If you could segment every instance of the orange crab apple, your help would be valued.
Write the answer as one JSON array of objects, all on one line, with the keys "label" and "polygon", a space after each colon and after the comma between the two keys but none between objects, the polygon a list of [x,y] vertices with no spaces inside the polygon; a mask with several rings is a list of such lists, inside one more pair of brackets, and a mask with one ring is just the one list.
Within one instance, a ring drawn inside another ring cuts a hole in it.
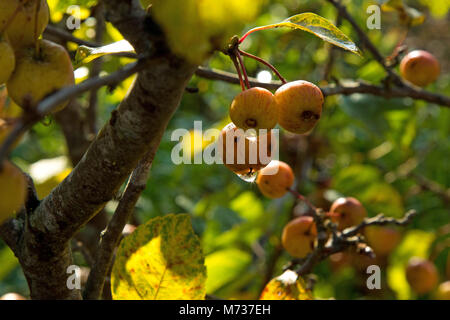
[{"label": "orange crab apple", "polygon": [[355,198],[351,197],[341,197],[334,201],[332,205],[328,214],[333,222],[335,222],[340,230],[356,225],[363,221],[367,214],[366,210],[360,202],[360,201]]},{"label": "orange crab apple", "polygon": [[430,53],[426,51],[422,50],[414,50],[406,55],[401,61],[400,66],[400,71],[403,78],[408,81],[419,87],[424,87],[433,82],[437,79],[440,73],[440,65],[438,60]]},{"label": "orange crab apple", "polygon": [[304,258],[308,254],[314,249],[314,244],[317,233],[316,227],[313,218],[309,216],[301,216],[291,221],[284,227],[282,235],[282,244],[285,250],[292,256],[296,258]]},{"label": "orange crab apple", "polygon": [[278,111],[278,123],[286,130],[293,133],[302,134],[307,133],[313,129],[321,117],[324,98],[321,89],[309,81],[299,80],[283,84],[275,93],[275,99]]},{"label": "orange crab apple", "polygon": [[294,183],[294,174],[291,168],[287,163],[280,161],[276,160],[272,160],[267,167],[263,168],[259,173],[256,180],[257,185],[262,194],[269,198],[279,198],[283,196],[287,193]]},{"label": "orange crab apple", "polygon": [[238,94],[233,101],[229,109],[230,118],[237,127],[246,130],[251,129],[255,129],[257,133],[261,129],[272,129],[277,124],[277,109],[275,103],[274,95],[269,90],[258,87],[253,87]]}]

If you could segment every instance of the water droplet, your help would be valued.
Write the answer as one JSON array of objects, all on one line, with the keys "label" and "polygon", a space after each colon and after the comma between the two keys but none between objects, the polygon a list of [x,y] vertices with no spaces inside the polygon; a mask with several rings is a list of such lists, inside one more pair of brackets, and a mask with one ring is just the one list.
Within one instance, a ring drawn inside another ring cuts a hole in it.
[{"label": "water droplet", "polygon": [[256,179],[257,175],[257,172],[253,171],[245,174],[237,174],[238,177],[245,181],[250,183],[254,183]]}]

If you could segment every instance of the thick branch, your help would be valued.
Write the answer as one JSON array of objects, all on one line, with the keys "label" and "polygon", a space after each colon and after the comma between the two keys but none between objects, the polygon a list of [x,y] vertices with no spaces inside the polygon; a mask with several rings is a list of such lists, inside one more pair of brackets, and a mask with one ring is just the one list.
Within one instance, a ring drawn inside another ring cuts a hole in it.
[{"label": "thick branch", "polygon": [[[67,267],[73,263],[70,248],[70,239],[111,200],[142,157],[148,152],[155,154],[168,123],[180,102],[184,90],[196,67],[173,55],[170,51],[161,32],[145,14],[137,1],[105,1],[107,17],[133,46],[138,54],[146,56],[146,60],[125,67],[128,76],[141,69],[129,94],[112,114],[111,119],[104,126],[83,157],[68,177],[53,190],[28,217],[18,253],[19,258],[30,287],[32,299],[81,299],[79,290],[68,290],[66,283],[68,276]],[[47,114],[56,105],[68,98],[72,98],[97,86],[105,85],[104,78],[94,78],[74,87],[62,90],[42,102],[38,108],[38,115]],[[122,81],[117,73],[109,76],[109,80]]]}]

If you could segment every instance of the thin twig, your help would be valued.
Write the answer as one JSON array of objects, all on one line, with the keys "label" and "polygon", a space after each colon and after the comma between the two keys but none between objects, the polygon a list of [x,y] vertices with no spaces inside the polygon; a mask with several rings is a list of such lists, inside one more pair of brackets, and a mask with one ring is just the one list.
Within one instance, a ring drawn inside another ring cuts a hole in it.
[{"label": "thin twig", "polygon": [[409,224],[416,215],[418,213],[414,210],[409,210],[404,216],[404,217],[400,219],[396,219],[391,217],[386,217],[382,214],[378,214],[378,215],[372,218],[364,219],[359,225],[348,228],[342,231],[342,237],[350,237],[355,235],[365,227],[371,225],[385,225],[390,224],[399,226],[403,226]]},{"label": "thin twig", "polygon": [[34,30],[34,39],[33,39],[35,42],[35,51],[36,57],[39,57],[40,55],[40,44],[38,40],[39,36],[38,28],[39,22],[39,14],[41,6],[41,2],[40,0],[36,0],[36,5],[35,14],[34,19],[35,17]]},{"label": "thin twig", "polygon": [[277,69],[273,65],[261,58],[246,52],[239,49],[238,48],[238,52],[243,55],[253,59],[265,65],[273,71],[281,81],[284,84],[288,82],[286,80]]},{"label": "thin twig", "polygon": [[46,98],[39,103],[36,108],[36,111],[31,114],[27,113],[27,115],[19,120],[13,128],[11,132],[6,138],[0,148],[0,163],[2,163],[11,147],[18,137],[24,133],[36,123],[49,114],[62,103],[78,96],[83,93],[93,89],[102,87],[108,85],[112,85],[120,82],[142,69],[145,65],[145,58],[138,61],[127,65],[121,69],[106,76],[91,78],[79,84],[62,89]]},{"label": "thin twig", "polygon": [[102,236],[98,251],[96,255],[94,264],[91,270],[86,286],[84,295],[85,299],[95,300],[100,298],[104,285],[107,274],[110,269],[113,259],[114,252],[121,238],[123,229],[133,213],[136,204],[146,185],[154,154],[149,151],[139,163],[136,168],[132,173],[126,188],[115,212],[112,218]]},{"label": "thin twig", "polygon": [[242,76],[240,65],[238,61],[236,56],[232,55],[234,56],[230,56],[231,59],[234,65],[237,72],[238,77],[240,86],[241,86],[242,91],[245,91],[245,87],[244,82]]},{"label": "thin twig", "polygon": [[[96,126],[97,118],[98,90],[98,89],[92,89],[89,93],[89,103],[86,112],[86,117],[89,133],[95,135],[97,132],[97,124]],[[95,38],[96,43],[102,43],[105,30],[104,10],[104,6],[101,0],[94,9],[94,15],[96,19]],[[102,70],[103,62],[103,58],[99,57],[92,62],[89,78],[94,78],[99,76]]]},{"label": "thin twig", "polygon": [[316,212],[317,210],[316,206],[315,206],[304,196],[295,190],[293,189],[292,189],[287,190],[295,197],[302,201],[304,201],[312,210],[312,211]]},{"label": "thin twig", "polygon": [[[332,45],[329,44],[328,55],[328,59],[326,64],[325,65],[323,73],[323,80],[328,81],[330,78],[335,61],[337,51],[338,51],[336,46]],[[338,27],[339,28],[342,22],[342,18],[341,15],[338,10],[336,21],[336,27]]]},{"label": "thin twig", "polygon": [[84,244],[76,239],[72,239],[72,251],[74,252],[79,251],[82,255],[89,267],[90,265],[90,268],[93,264],[93,259],[89,251]]},{"label": "thin twig", "polygon": [[[322,219],[315,220],[318,231],[318,243],[312,252],[306,258],[299,261],[295,259],[284,268],[292,268],[296,265],[295,271],[300,275],[304,275],[310,273],[316,264],[335,253],[343,251],[351,247],[357,248],[359,252],[372,256],[373,256],[373,250],[364,242],[365,240],[358,234],[364,227],[372,225],[386,225],[391,224],[401,226],[409,224],[416,215],[416,210],[410,210],[400,219],[385,217],[382,213],[372,218],[367,218],[357,226],[351,227],[346,229],[341,232],[337,231],[333,223],[331,223]],[[326,236],[326,230],[331,231],[332,237],[328,239]],[[320,212],[316,213],[320,217],[324,217]]]},{"label": "thin twig", "polygon": [[44,37],[47,35],[59,38],[66,41],[75,43],[79,45],[82,45],[90,47],[100,47],[103,45],[102,44],[89,41],[78,38],[74,36],[70,33],[62,29],[55,26],[49,24],[46,28],[44,32]]},{"label": "thin twig", "polygon": [[327,0],[334,6],[335,6],[341,16],[349,22],[358,35],[359,39],[363,42],[364,46],[369,50],[377,62],[385,69],[389,76],[394,82],[397,85],[401,87],[405,85],[405,83],[401,79],[386,63],[385,58],[381,54],[376,47],[371,41],[364,31],[359,26],[347,10],[345,6],[341,4],[339,0]]},{"label": "thin twig", "polygon": [[[357,93],[369,94],[386,98],[402,98],[409,97],[416,100],[422,100],[446,107],[450,107],[450,97],[434,93],[418,88],[410,86],[386,88],[386,87],[379,85],[375,85],[362,81],[347,81],[343,80],[339,85],[334,84],[320,87],[324,95],[324,96],[339,95],[349,95]],[[239,79],[236,74],[219,70],[214,70],[202,67],[199,67],[196,72],[196,75],[211,80],[218,80],[230,83],[239,84]],[[275,81],[268,83],[263,83],[254,78],[249,78],[249,83],[253,86],[262,87],[271,90],[276,90],[283,84],[279,81]]]},{"label": "thin twig", "polygon": [[242,57],[238,49],[236,49],[235,54],[238,60],[242,70],[245,84],[246,84],[247,89],[250,89],[251,87],[251,85],[250,85],[247,73],[244,62],[243,61]]}]

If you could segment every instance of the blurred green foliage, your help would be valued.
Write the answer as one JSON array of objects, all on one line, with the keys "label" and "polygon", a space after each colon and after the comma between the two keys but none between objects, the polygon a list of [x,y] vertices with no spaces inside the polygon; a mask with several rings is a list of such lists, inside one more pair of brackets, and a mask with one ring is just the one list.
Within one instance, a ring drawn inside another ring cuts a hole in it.
[{"label": "blurred green foliage", "polygon": [[[376,294],[360,289],[365,280],[365,272],[349,267],[334,272],[327,260],[314,269],[318,279],[314,294],[319,298],[355,299],[368,298],[417,298],[410,291],[404,277],[404,265],[410,257],[416,255],[430,258],[436,263],[443,281],[446,257],[450,252],[448,246],[449,234],[442,231],[450,222],[449,206],[438,195],[421,188],[413,175],[399,172],[408,163],[413,163],[409,171],[436,182],[445,188],[450,188],[450,109],[406,98],[388,100],[367,95],[327,97],[323,117],[312,134],[316,154],[308,171],[297,179],[299,191],[311,196],[323,189],[316,179],[325,175],[331,182],[324,192],[327,202],[341,195],[358,197],[372,216],[380,212],[396,217],[413,208],[419,212],[418,217],[404,231],[404,239],[390,258],[388,267],[381,270],[388,286]],[[135,217],[142,222],[159,215],[187,212],[192,216],[194,229],[201,238],[208,268],[207,292],[225,298],[258,299],[268,267],[279,245],[281,230],[290,217],[295,202],[289,195],[277,200],[265,199],[258,191],[255,185],[244,182],[222,165],[173,165],[170,152],[177,142],[170,141],[171,131],[178,128],[192,129],[194,120],[202,120],[204,129],[223,125],[227,120],[228,107],[240,88],[236,85],[194,77],[188,86],[198,88],[198,94],[186,93],[162,141],[154,162],[147,188],[138,203]],[[329,45],[308,33],[277,30],[255,33],[244,42],[243,49],[271,61],[288,80],[304,79],[319,84],[325,84],[323,73],[328,60]],[[449,29],[448,6],[439,0],[406,2],[426,15],[425,23],[410,30],[406,43],[410,49],[427,49],[441,61],[442,70],[440,78],[429,90],[450,95],[449,55],[448,36],[442,32]],[[26,171],[39,160],[68,154],[59,126],[50,118],[34,127],[12,154],[12,159]],[[253,27],[275,23],[300,12],[314,12],[332,21],[336,20],[336,10],[325,1],[301,0],[270,0],[257,20],[247,26],[243,32]],[[403,33],[395,13],[382,13],[382,30],[366,30],[366,7],[376,1],[345,1],[351,14],[385,56],[390,55]],[[336,79],[362,79],[379,84],[386,74],[366,51],[362,58],[338,49],[331,74]],[[0,243],[0,294],[11,291],[27,294],[28,290],[17,261],[4,244]],[[129,79],[113,90],[104,88],[99,91],[99,127],[106,121],[125,95],[133,79]],[[216,53],[205,65],[232,72],[232,64],[222,53]],[[52,22],[57,23],[67,7],[75,1],[51,0]],[[103,71],[109,73],[128,63],[129,59],[106,56]],[[278,276],[290,257],[284,251],[274,265],[272,277]],[[84,23],[74,35],[92,41],[92,27]],[[251,60],[245,60],[250,76],[255,76],[265,68]],[[108,24],[105,44],[120,40],[118,32]],[[359,45],[357,35],[344,20],[340,28]],[[281,158],[296,168],[289,151],[281,142]],[[88,15],[89,7],[96,1],[76,1]],[[80,255],[76,254],[76,263],[86,265]],[[111,213],[115,203],[110,203],[107,208]],[[87,94],[79,100],[86,104]],[[77,46],[70,45],[73,55]]]}]

